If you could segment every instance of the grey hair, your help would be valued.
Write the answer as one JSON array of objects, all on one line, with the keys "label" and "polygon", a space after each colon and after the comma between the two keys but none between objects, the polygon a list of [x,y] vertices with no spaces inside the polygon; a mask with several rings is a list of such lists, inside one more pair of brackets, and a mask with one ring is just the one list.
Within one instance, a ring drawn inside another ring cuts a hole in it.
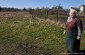
[{"label": "grey hair", "polygon": [[76,16],[79,16],[78,12],[74,9],[70,8],[70,12],[74,12]]}]

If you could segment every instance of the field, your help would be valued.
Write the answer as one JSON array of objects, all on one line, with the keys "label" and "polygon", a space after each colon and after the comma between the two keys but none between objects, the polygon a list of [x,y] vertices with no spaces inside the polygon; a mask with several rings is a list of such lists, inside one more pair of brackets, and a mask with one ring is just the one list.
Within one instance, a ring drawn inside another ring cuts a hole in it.
[{"label": "field", "polygon": [[[9,18],[4,17],[0,17],[0,55],[63,55],[60,53],[64,53],[66,51],[65,44],[65,35],[63,33],[64,28],[60,27],[59,26],[48,22],[44,20],[40,20],[36,18],[32,18],[30,15],[26,17],[22,16],[20,16],[8,17]],[[84,51],[85,49],[85,39],[84,35],[85,37],[85,33],[83,30],[83,33],[81,41],[81,51]]]}]

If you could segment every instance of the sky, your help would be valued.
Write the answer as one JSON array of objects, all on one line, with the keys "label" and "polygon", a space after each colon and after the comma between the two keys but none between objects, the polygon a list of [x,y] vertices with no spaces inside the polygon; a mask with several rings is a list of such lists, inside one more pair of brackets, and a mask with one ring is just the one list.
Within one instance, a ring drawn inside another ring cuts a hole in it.
[{"label": "sky", "polygon": [[5,7],[18,8],[22,9],[25,8],[37,8],[46,7],[50,7],[50,8],[54,6],[61,5],[62,7],[67,9],[68,8],[69,9],[71,7],[78,7],[82,5],[85,5],[85,0],[0,0],[0,5],[1,7]]}]

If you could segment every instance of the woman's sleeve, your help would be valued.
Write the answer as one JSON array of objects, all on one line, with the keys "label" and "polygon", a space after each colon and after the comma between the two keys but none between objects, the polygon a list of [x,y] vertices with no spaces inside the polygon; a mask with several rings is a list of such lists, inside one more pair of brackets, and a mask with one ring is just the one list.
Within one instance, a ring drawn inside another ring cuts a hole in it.
[{"label": "woman's sleeve", "polygon": [[81,37],[83,29],[83,27],[81,19],[78,19],[77,25],[78,29],[78,36],[80,36]]}]

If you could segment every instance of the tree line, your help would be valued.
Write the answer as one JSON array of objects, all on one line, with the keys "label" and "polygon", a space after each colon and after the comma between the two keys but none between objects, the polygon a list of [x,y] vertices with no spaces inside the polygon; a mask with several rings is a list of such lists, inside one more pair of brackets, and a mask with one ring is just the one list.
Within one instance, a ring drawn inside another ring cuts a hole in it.
[{"label": "tree line", "polygon": [[36,10],[44,10],[48,9],[51,10],[49,9],[56,10],[57,9],[62,10],[64,8],[60,5],[56,6],[54,6],[50,8],[48,7],[37,8],[33,9],[34,8],[27,8],[29,9],[25,8],[21,9],[17,8],[13,8],[1,7],[0,5],[0,11],[31,11],[29,12]]}]

